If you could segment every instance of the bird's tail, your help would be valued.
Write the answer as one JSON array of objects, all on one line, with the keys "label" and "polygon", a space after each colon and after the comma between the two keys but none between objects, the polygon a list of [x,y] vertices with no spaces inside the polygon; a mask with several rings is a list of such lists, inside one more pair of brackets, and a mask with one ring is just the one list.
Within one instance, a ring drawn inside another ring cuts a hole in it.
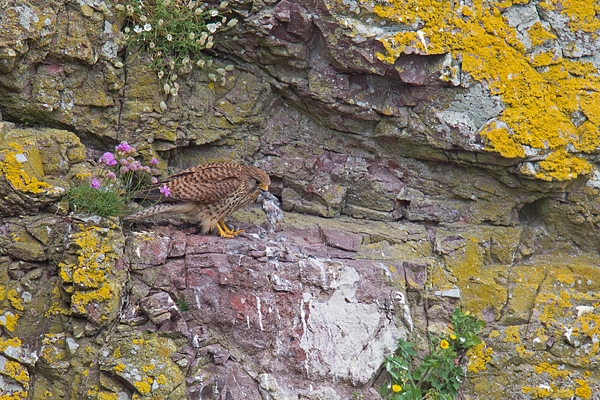
[{"label": "bird's tail", "polygon": [[124,220],[131,220],[138,219],[151,216],[158,214],[166,214],[183,213],[187,213],[193,211],[196,206],[194,203],[159,203],[159,204],[132,214],[124,218]]}]

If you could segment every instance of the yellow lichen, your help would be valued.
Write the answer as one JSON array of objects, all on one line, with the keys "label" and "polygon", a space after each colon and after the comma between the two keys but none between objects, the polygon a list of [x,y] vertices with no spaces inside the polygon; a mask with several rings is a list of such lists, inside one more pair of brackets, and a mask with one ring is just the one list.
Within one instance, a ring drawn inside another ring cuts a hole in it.
[{"label": "yellow lichen", "polygon": [[486,369],[486,365],[491,360],[493,352],[492,348],[486,347],[485,343],[483,342],[478,345],[470,348],[466,353],[469,358],[469,362],[467,366],[467,370],[472,373],[476,373]]},{"label": "yellow lichen", "polygon": [[134,386],[141,395],[142,393],[142,395],[150,393],[151,389],[151,386],[145,381],[134,382]]},{"label": "yellow lichen", "polygon": [[579,397],[584,399],[588,399],[591,398],[592,392],[586,380],[582,379],[575,379],[574,381],[580,386],[575,389],[575,395]]},{"label": "yellow lichen", "polygon": [[8,331],[13,332],[15,331],[19,317],[20,316],[12,313],[13,312],[8,311],[1,315],[0,316],[0,326],[4,326]]},{"label": "yellow lichen", "polygon": [[142,371],[146,373],[150,372],[150,371],[154,370],[155,366],[154,364],[148,364],[150,365],[146,365],[142,366]]},{"label": "yellow lichen", "polygon": [[11,305],[15,310],[22,311],[24,310],[21,299],[18,294],[18,293],[15,289],[11,289],[7,294],[7,299],[10,301]]},{"label": "yellow lichen", "polygon": [[162,385],[166,384],[167,380],[166,376],[164,374],[160,374],[157,378],[156,376],[156,381],[157,383]]},{"label": "yellow lichen", "polygon": [[121,358],[122,356],[122,354],[120,346],[116,348],[115,349],[113,352],[113,357],[116,358]]},{"label": "yellow lichen", "polygon": [[118,400],[119,397],[118,394],[114,393],[104,392],[99,392],[97,395],[97,399],[100,400]]},{"label": "yellow lichen", "polygon": [[81,226],[81,231],[72,235],[77,248],[77,263],[59,263],[59,275],[63,283],[74,284],[65,288],[66,293],[71,293],[71,309],[80,314],[85,314],[87,305],[94,302],[104,302],[114,298],[114,292],[108,280],[108,275],[113,273],[112,262],[117,258],[109,238],[103,234],[104,229],[96,226],[86,227]]},{"label": "yellow lichen", "polygon": [[506,342],[521,344],[521,339],[519,333],[519,327],[517,326],[510,326],[505,329],[505,337],[502,341]]},{"label": "yellow lichen", "polygon": [[524,386],[523,385],[522,390],[523,393],[532,395],[532,398],[545,398],[549,397],[552,392],[551,388],[541,387],[536,387]]},{"label": "yellow lichen", "polygon": [[120,363],[118,364],[114,367],[114,370],[119,373],[124,371],[126,367],[124,364]]},{"label": "yellow lichen", "polygon": [[[386,33],[379,39],[385,49],[385,53],[376,54],[380,60],[393,64],[401,54],[415,52],[426,55],[450,53],[454,59],[462,60],[462,70],[478,81],[486,84],[492,94],[500,96],[505,107],[500,117],[481,129],[488,148],[507,158],[523,157],[528,146],[547,158],[538,164],[540,169],[535,176],[547,180],[568,180],[590,172],[590,164],[578,156],[567,151],[571,146],[583,152],[600,145],[598,122],[592,121],[600,112],[600,75],[595,67],[587,61],[562,58],[562,54],[540,53],[531,58],[523,43],[519,42],[515,28],[509,25],[501,11],[512,4],[509,2],[474,0],[471,6],[455,6],[456,3],[427,0],[389,0],[386,5],[376,4],[373,12],[381,18],[405,25],[420,25],[418,32],[405,30]],[[569,26],[589,32],[600,26],[597,16],[598,6],[586,0],[562,1],[542,2],[551,9],[557,9],[569,19]],[[556,38],[540,23],[536,23],[528,31],[532,46],[540,46]],[[582,111],[592,123],[577,127],[571,120],[571,114]]]},{"label": "yellow lichen", "polygon": [[37,194],[53,186],[43,181],[39,181],[36,177],[32,177],[24,170],[22,165],[17,156],[21,154],[26,154],[22,146],[16,143],[10,143],[9,146],[12,150],[0,150],[0,172],[15,190]]},{"label": "yellow lichen", "polygon": [[7,360],[4,365],[4,369],[1,373],[11,378],[20,384],[23,388],[27,389],[29,385],[30,378],[27,370],[24,366],[17,362],[9,360]]}]

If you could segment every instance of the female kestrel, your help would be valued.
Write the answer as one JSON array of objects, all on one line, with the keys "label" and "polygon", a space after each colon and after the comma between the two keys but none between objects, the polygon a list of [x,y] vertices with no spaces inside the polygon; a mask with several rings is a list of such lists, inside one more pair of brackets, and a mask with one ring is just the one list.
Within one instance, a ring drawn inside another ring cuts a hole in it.
[{"label": "female kestrel", "polygon": [[125,219],[136,219],[157,214],[168,213],[166,214],[184,213],[196,219],[199,223],[204,234],[211,231],[216,227],[221,237],[228,238],[233,238],[244,231],[240,230],[235,231],[228,228],[224,221],[230,215],[237,210],[256,201],[261,191],[267,191],[271,182],[269,176],[262,169],[252,166],[244,166],[229,162],[218,162],[193,167],[184,171],[171,176],[158,183],[158,187],[149,191],[140,197],[151,200],[160,200],[159,204],[131,215]]}]

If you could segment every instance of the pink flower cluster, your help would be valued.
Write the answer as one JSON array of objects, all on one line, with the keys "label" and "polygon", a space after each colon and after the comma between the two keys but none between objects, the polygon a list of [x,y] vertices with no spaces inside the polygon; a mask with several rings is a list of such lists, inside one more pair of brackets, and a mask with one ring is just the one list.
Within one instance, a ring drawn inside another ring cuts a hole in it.
[{"label": "pink flower cluster", "polygon": [[[136,148],[124,141],[115,147],[115,152],[106,152],[99,158],[98,163],[100,170],[98,176],[93,177],[91,183],[91,187],[97,189],[101,187],[102,183],[99,179],[100,177],[110,181],[107,185],[121,184],[125,192],[142,189],[139,186],[140,182],[144,182],[153,184],[157,184],[158,180],[156,176],[159,172],[156,166],[160,162],[154,157],[149,161],[149,165],[145,165],[134,158],[137,152]],[[132,185],[138,185],[134,188],[130,187]]]}]

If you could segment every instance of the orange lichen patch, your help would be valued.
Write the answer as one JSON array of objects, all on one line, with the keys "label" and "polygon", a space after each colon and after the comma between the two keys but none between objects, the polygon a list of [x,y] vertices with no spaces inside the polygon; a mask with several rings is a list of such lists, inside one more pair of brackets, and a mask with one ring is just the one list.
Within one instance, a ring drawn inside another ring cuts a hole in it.
[{"label": "orange lichen patch", "polygon": [[[525,145],[537,150],[548,158],[537,165],[541,168],[535,177],[547,180],[569,180],[590,172],[590,165],[580,157],[568,153],[566,149],[572,146],[581,151],[591,151],[594,145],[600,145],[599,123],[593,121],[581,130],[571,120],[571,113],[578,111],[592,115],[600,112],[600,102],[597,95],[600,91],[600,75],[595,67],[588,62],[564,59],[559,54],[543,53],[531,57],[517,37],[516,30],[507,23],[500,12],[516,2],[474,0],[471,7],[454,6],[455,2],[443,2],[428,0],[391,0],[388,6],[376,5],[373,12],[381,18],[408,25],[420,25],[419,31],[399,31],[386,34],[379,39],[386,51],[376,57],[392,65],[402,53],[439,54],[451,54],[456,60],[462,60],[462,70],[478,81],[486,84],[491,93],[500,96],[506,107],[498,119],[507,129],[493,121],[482,128],[488,149],[508,158],[524,157]],[[599,6],[585,0],[565,2],[555,0],[544,4],[551,9],[563,7],[561,13],[569,16],[572,26],[591,33],[600,23],[596,17]],[[542,23],[532,25],[529,31],[533,47],[555,38],[545,30]]]},{"label": "orange lichen patch", "polygon": [[17,156],[26,154],[23,147],[16,143],[10,143],[9,146],[12,150],[0,150],[0,172],[15,190],[37,194],[47,189],[53,187],[46,182],[40,181],[35,177],[30,176],[23,168],[22,164]]}]

